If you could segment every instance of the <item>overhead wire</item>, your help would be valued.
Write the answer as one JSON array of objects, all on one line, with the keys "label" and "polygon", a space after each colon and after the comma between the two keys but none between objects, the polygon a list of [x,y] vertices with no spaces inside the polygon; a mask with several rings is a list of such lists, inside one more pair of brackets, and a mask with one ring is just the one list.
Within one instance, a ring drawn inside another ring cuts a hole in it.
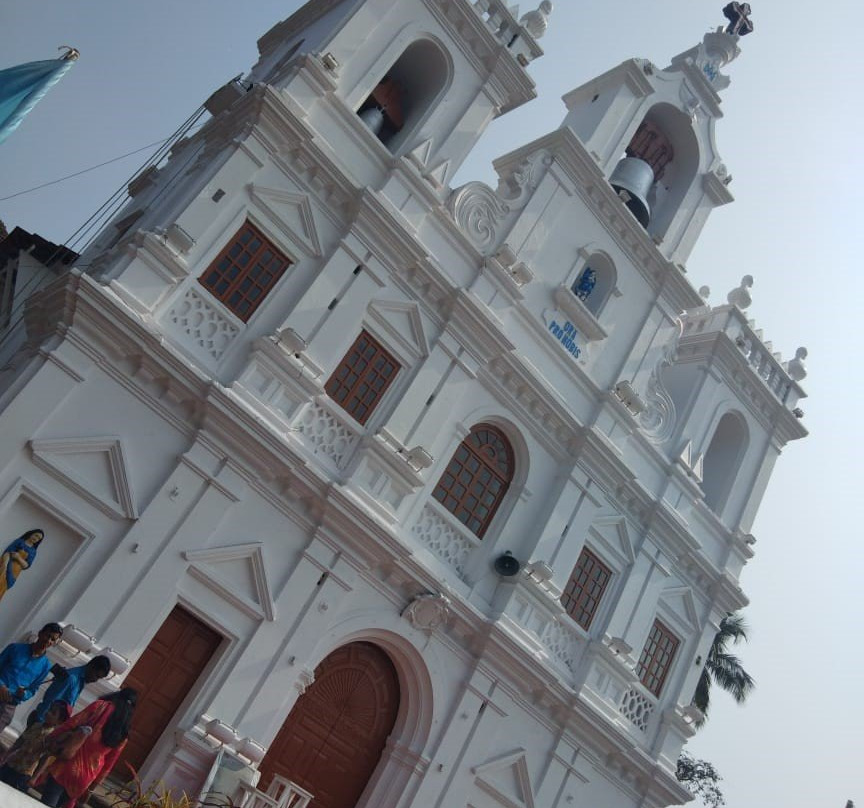
[{"label": "overhead wire", "polygon": [[127,158],[143,151],[165,143],[167,139],[161,139],[147,145],[100,163],[70,174],[14,193],[0,198],[0,202],[9,200],[55,185],[82,175]]},{"label": "overhead wire", "polygon": [[[115,215],[126,202],[128,185],[137,177],[152,166],[158,165],[180,139],[204,125],[197,123],[207,110],[202,105],[179,126],[169,137],[100,164],[68,176],[4,198],[0,201],[61,182],[153,147],[160,146],[131,176],[127,182],[122,185],[67,239],[54,250],[44,262],[44,267],[31,278],[17,293],[20,302],[7,315],[7,328],[0,338],[1,349],[23,320],[23,309],[31,291],[38,287],[50,272],[54,262],[64,249],[82,254],[101,231],[101,227]],[[196,151],[185,161],[181,169],[185,167],[198,152]],[[159,191],[160,196],[167,189],[163,188]],[[174,184],[169,180],[169,186]]]}]

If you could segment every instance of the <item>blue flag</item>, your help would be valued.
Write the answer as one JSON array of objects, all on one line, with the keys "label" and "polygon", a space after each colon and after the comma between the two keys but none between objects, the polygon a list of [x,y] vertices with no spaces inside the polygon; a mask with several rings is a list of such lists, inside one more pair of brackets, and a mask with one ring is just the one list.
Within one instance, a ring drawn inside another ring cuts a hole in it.
[{"label": "blue flag", "polygon": [[33,62],[5,69],[0,71],[0,144],[20,125],[23,119],[53,85],[57,83],[73,65],[78,56],[78,52],[71,48],[63,58]]}]

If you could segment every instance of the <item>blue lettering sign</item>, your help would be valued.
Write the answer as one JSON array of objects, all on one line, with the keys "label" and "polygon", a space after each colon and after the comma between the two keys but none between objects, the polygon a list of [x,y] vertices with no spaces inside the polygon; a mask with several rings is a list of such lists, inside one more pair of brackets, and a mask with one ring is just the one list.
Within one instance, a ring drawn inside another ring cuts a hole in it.
[{"label": "blue lettering sign", "polygon": [[568,321],[561,325],[554,320],[549,325],[549,330],[568,352],[573,358],[579,358],[581,351],[575,341],[578,332],[575,326]]}]

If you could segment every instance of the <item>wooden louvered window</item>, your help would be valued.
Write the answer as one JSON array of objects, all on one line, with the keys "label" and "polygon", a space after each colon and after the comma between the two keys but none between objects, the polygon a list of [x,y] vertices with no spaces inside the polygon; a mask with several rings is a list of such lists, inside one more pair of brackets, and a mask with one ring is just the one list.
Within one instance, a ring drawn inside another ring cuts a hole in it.
[{"label": "wooden louvered window", "polygon": [[674,659],[680,641],[661,621],[655,620],[647,639],[639,660],[636,672],[643,685],[655,696],[659,696],[666,678]]},{"label": "wooden louvered window", "polygon": [[395,378],[401,366],[367,331],[362,331],[342,360],[325,385],[325,392],[361,425],[365,423]]},{"label": "wooden louvered window", "polygon": [[612,575],[611,570],[591,551],[583,549],[575,566],[560,601],[568,614],[586,631],[589,627]]},{"label": "wooden louvered window", "polygon": [[199,278],[199,282],[239,318],[245,322],[249,319],[292,262],[283,254],[255,227],[247,222]]},{"label": "wooden louvered window", "polygon": [[513,477],[514,465],[512,447],[504,434],[497,428],[489,424],[479,424],[472,428],[470,433],[457,449],[433,492],[433,497],[452,513],[476,535],[481,539],[501,503]]}]

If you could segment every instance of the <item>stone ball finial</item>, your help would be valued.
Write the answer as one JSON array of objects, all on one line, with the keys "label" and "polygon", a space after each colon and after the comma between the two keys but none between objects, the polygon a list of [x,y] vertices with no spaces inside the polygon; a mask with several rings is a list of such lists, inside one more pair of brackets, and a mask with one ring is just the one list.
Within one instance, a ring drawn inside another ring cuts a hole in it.
[{"label": "stone ball finial", "polygon": [[742,310],[746,309],[751,304],[752,300],[749,290],[753,285],[753,277],[749,275],[745,275],[742,279],[740,286],[730,291],[727,296],[728,303],[737,307]]},{"label": "stone ball finial", "polygon": [[710,296],[711,291],[709,286],[704,285],[699,288],[698,293],[702,299],[707,301]]},{"label": "stone ball finial", "polygon": [[546,32],[548,25],[548,17],[552,14],[553,6],[551,0],[542,0],[539,6],[536,10],[528,12],[519,20],[520,25],[535,39],[540,39]]},{"label": "stone ball finial", "polygon": [[796,352],[794,358],[790,360],[787,367],[787,371],[789,375],[794,381],[799,382],[805,379],[807,375],[807,370],[804,361],[809,353],[805,347],[799,347]]}]

